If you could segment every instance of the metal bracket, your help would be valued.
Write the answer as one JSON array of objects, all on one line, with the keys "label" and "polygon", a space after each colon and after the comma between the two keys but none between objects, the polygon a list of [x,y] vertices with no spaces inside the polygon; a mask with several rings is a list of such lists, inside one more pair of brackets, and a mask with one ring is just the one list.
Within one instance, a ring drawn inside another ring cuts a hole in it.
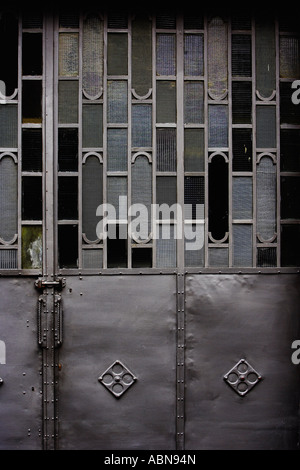
[{"label": "metal bracket", "polygon": [[35,282],[35,286],[39,289],[50,288],[54,288],[58,290],[61,290],[66,284],[66,280],[63,278],[58,278],[51,280],[47,280],[43,278],[38,278]]}]

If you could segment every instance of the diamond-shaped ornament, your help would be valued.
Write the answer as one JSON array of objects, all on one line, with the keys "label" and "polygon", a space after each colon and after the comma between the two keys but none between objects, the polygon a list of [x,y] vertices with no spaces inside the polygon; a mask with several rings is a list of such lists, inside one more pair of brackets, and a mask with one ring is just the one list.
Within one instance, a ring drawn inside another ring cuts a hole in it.
[{"label": "diamond-shaped ornament", "polygon": [[235,366],[224,375],[224,380],[241,396],[245,395],[256,385],[261,381],[262,377],[245,359],[241,359]]},{"label": "diamond-shaped ornament", "polygon": [[117,398],[122,396],[126,390],[131,387],[137,379],[133,373],[122,363],[118,359],[97,379],[104,386]]}]

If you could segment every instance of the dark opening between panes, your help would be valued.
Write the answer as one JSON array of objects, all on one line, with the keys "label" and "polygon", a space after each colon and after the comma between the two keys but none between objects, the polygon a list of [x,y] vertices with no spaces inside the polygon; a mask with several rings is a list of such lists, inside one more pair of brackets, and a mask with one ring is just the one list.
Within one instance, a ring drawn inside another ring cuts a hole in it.
[{"label": "dark opening between panes", "polygon": [[77,225],[58,225],[58,260],[60,268],[74,268],[78,267],[78,229]]},{"label": "dark opening between panes", "polygon": [[22,42],[22,75],[42,75],[43,68],[42,55],[42,33],[23,33]]},{"label": "dark opening between panes", "polygon": [[127,225],[125,224],[112,224],[108,227],[107,250],[107,268],[122,267],[127,267],[127,237],[126,239]]},{"label": "dark opening between panes", "polygon": [[0,79],[5,83],[6,91],[6,96],[11,96],[17,87],[18,89],[18,22],[17,15],[13,12],[9,13],[7,12],[0,16],[0,44],[2,45],[1,50],[1,61],[2,65],[0,72]]},{"label": "dark opening between panes", "polygon": [[145,268],[152,267],[152,249],[150,248],[134,248],[136,249],[132,249],[132,267],[135,268]]},{"label": "dark opening between panes", "polygon": [[22,85],[22,119],[23,123],[40,123],[42,120],[42,80],[23,80]]},{"label": "dark opening between panes", "polygon": [[290,266],[300,266],[300,246],[299,242],[300,236],[300,225],[287,225],[283,224],[281,228],[281,266],[285,267]]},{"label": "dark opening between panes", "polygon": [[58,176],[58,219],[63,220],[61,219],[77,220],[78,216],[78,178],[75,176]]},{"label": "dark opening between panes", "polygon": [[59,171],[78,171],[78,129],[68,128],[58,128],[58,167]]},{"label": "dark opening between panes", "polygon": [[42,171],[42,129],[22,129],[22,171]]},{"label": "dark opening between panes", "polygon": [[209,231],[215,240],[222,240],[228,230],[228,163],[224,160],[223,156],[217,155],[214,156],[209,164],[208,180],[209,184]]},{"label": "dark opening between panes", "polygon": [[280,134],[280,159],[281,171],[300,171],[300,129],[281,129]]},{"label": "dark opening between panes", "polygon": [[23,176],[22,181],[22,220],[42,220],[42,177],[38,176]]},{"label": "dark opening between panes", "polygon": [[233,171],[252,171],[252,129],[233,129],[232,133],[233,157]]}]

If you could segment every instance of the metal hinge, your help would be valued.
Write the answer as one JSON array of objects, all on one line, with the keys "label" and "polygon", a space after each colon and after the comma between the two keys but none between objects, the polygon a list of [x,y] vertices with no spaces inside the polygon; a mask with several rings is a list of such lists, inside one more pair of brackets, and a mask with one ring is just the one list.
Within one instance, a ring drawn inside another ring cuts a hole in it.
[{"label": "metal hinge", "polygon": [[[63,320],[62,299],[60,294],[56,294],[53,299],[53,303],[50,308],[48,302],[47,295],[44,294],[39,296],[38,303],[38,313],[37,322],[38,326],[37,330],[38,336],[38,344],[43,348],[47,347],[52,341],[55,348],[61,346],[63,339]],[[54,335],[53,340],[49,337],[54,331]]]},{"label": "metal hinge", "polygon": [[58,278],[51,280],[47,280],[43,278],[38,278],[35,282],[35,286],[39,289],[50,288],[54,288],[58,290],[62,289],[66,285],[66,281],[65,278]]}]

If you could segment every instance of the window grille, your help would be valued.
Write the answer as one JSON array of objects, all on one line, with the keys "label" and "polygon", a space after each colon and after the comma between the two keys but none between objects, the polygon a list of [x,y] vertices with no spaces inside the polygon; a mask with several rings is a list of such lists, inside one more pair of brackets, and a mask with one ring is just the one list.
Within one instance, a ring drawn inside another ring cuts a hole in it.
[{"label": "window grille", "polygon": [[[5,39],[7,60],[11,65],[1,72],[0,79],[5,85],[5,96],[0,103],[0,270],[39,271],[43,268],[43,236],[45,229],[45,158],[48,139],[54,142],[55,206],[53,221],[55,225],[59,270],[97,270],[112,268],[234,268],[299,267],[300,107],[292,102],[292,83],[300,77],[300,53],[299,36],[294,25],[285,18],[258,18],[247,15],[195,15],[170,12],[83,11],[61,12],[54,19],[54,104],[47,99],[45,68],[45,26],[49,18],[39,12],[24,12],[22,17],[4,11],[0,18],[0,36]],[[133,217],[128,215],[129,206],[143,203],[148,212],[147,235],[138,240],[127,235]],[[97,208],[104,203],[113,204],[117,214],[108,216],[109,228],[119,235],[117,239],[99,237]],[[45,133],[45,115],[53,115],[54,128],[52,136]],[[178,207],[165,213],[152,209],[154,204],[171,206],[177,203]],[[179,214],[185,203],[189,206]]]}]

